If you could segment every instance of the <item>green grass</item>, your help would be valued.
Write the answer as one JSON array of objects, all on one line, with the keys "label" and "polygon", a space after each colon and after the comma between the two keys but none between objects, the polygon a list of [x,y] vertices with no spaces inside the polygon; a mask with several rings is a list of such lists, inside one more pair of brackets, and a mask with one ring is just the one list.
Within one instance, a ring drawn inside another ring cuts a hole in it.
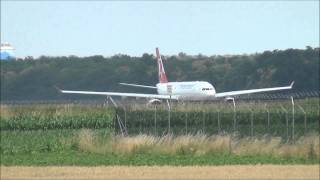
[{"label": "green grass", "polygon": [[[144,135],[124,138],[120,137],[112,137],[112,132],[107,129],[93,130],[84,129],[82,130],[58,130],[16,131],[1,131],[1,165],[11,166],[22,165],[35,165],[39,166],[52,165],[77,165],[86,166],[109,165],[216,165],[239,164],[319,164],[319,154],[310,155],[308,149],[303,148],[304,144],[297,145],[287,144],[282,147],[289,146],[282,150],[284,154],[276,155],[270,153],[272,141],[265,142],[262,140],[256,139],[252,140],[248,139],[243,139],[232,141],[233,147],[232,153],[229,150],[228,137],[218,137],[213,141],[208,137],[204,135],[177,137],[156,137]],[[268,152],[262,152],[256,147],[268,149]],[[289,151],[292,147],[296,151]],[[277,149],[279,144],[274,145]],[[210,150],[209,146],[212,146]]]},{"label": "green grass", "polygon": [[22,165],[27,166],[67,165],[87,166],[110,165],[180,165],[217,165],[240,164],[318,164],[320,160],[314,159],[292,158],[277,158],[270,156],[244,156],[224,154],[215,154],[198,156],[188,155],[176,155],[154,154],[133,154],[129,155],[109,154],[99,154],[86,152],[82,152],[69,150],[70,151],[44,153],[28,154],[20,154],[2,155],[1,160],[1,165],[12,166]]},{"label": "green grass", "polygon": [[[0,149],[1,165],[109,165],[214,165],[237,164],[319,164],[320,157],[319,146],[319,110],[316,101],[297,101],[307,112],[307,130],[304,129],[303,113],[297,111],[295,115],[296,122],[295,126],[296,142],[287,142],[284,113],[279,111],[278,104],[270,104],[270,129],[267,129],[265,107],[258,104],[250,106],[254,109],[254,123],[253,130],[254,136],[250,137],[251,133],[250,120],[250,112],[244,103],[237,108],[237,132],[233,133],[233,112],[228,104],[174,105],[171,115],[171,129],[174,135],[167,135],[162,133],[167,131],[168,119],[168,113],[164,106],[157,109],[157,129],[154,128],[154,107],[136,106],[126,108],[126,118],[123,111],[101,106],[69,105],[41,105],[19,106],[1,106],[0,122],[1,136]],[[126,122],[130,136],[126,137],[113,136],[118,129],[114,129],[116,111],[119,111],[122,120]],[[217,119],[218,111],[220,116],[221,133],[218,135]],[[289,134],[291,137],[291,117],[289,112]],[[287,109],[291,108],[290,104],[286,102],[282,105]],[[186,120],[188,124],[187,130],[185,126]]]}]

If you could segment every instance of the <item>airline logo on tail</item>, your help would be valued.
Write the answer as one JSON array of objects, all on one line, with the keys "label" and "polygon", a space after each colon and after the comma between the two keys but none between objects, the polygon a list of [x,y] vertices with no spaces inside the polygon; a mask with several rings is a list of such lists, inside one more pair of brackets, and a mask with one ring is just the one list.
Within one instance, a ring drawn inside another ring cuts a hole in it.
[{"label": "airline logo on tail", "polygon": [[159,83],[166,83],[168,82],[164,69],[162,60],[160,55],[159,50],[160,49],[156,48],[157,61],[158,67],[158,73]]}]

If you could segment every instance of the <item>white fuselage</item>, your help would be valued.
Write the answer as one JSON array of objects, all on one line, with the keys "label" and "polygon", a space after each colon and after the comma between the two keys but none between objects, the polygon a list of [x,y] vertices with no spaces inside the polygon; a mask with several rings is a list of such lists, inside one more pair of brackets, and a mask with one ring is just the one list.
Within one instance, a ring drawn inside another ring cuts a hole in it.
[{"label": "white fuselage", "polygon": [[214,96],[216,92],[214,87],[210,83],[203,81],[190,81],[186,82],[177,82],[159,83],[155,86],[157,87],[158,94],[163,95],[169,95],[178,97],[180,99],[189,99],[194,98],[198,99],[201,98],[214,97]]}]

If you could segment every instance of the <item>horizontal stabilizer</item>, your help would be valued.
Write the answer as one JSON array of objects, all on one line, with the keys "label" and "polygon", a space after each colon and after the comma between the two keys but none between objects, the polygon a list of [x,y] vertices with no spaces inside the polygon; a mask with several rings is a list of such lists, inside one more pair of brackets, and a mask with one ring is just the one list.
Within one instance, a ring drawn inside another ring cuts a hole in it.
[{"label": "horizontal stabilizer", "polygon": [[135,84],[123,83],[119,83],[120,85],[131,86],[145,88],[149,88],[156,89],[158,88],[154,86],[150,86]]}]

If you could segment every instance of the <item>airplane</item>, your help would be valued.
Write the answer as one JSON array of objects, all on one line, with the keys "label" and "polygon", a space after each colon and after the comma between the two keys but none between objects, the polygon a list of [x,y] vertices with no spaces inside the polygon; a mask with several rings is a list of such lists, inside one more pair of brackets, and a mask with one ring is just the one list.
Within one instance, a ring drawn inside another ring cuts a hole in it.
[{"label": "airplane", "polygon": [[243,90],[224,92],[217,93],[213,85],[208,82],[204,81],[195,81],[173,82],[168,82],[168,80],[163,66],[163,62],[158,48],[156,48],[156,55],[158,70],[158,75],[159,83],[156,84],[156,86],[151,86],[138,84],[124,83],[118,83],[121,85],[137,87],[143,88],[156,89],[158,94],[129,93],[113,92],[82,91],[68,90],[64,90],[58,89],[61,93],[74,94],[97,95],[102,95],[110,97],[113,96],[128,97],[145,98],[150,100],[149,103],[157,102],[161,102],[161,100],[175,100],[179,101],[192,100],[198,101],[215,99],[220,98],[224,98],[227,100],[236,96],[246,94],[259,93],[264,92],[285,90],[292,89],[294,81],[288,86],[267,88],[255,89]]}]

